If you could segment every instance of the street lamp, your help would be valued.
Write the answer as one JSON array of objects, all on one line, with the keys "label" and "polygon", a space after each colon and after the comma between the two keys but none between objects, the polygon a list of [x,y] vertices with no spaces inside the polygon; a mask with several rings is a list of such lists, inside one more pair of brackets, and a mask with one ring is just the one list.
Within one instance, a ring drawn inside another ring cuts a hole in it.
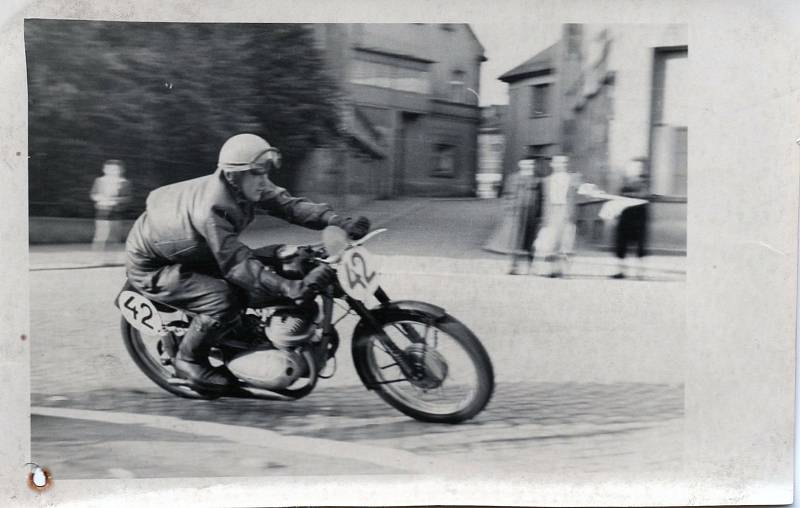
[{"label": "street lamp", "polygon": [[480,97],[478,93],[473,89],[468,87],[466,87],[466,90],[470,92],[474,95],[475,95],[477,102],[478,107],[480,103]]}]

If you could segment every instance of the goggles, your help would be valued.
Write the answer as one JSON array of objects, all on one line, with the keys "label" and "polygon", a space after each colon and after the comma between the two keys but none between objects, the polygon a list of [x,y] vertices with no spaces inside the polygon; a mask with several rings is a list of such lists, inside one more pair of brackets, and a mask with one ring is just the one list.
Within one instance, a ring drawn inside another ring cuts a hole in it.
[{"label": "goggles", "polygon": [[282,155],[278,149],[273,147],[269,147],[256,157],[251,164],[250,172],[257,174],[264,174],[273,169],[279,169],[281,166]]},{"label": "goggles", "polygon": [[269,147],[261,152],[249,162],[230,162],[220,163],[220,168],[225,171],[234,172],[249,171],[254,174],[267,174],[273,169],[280,169],[282,157],[280,152],[277,148]]}]

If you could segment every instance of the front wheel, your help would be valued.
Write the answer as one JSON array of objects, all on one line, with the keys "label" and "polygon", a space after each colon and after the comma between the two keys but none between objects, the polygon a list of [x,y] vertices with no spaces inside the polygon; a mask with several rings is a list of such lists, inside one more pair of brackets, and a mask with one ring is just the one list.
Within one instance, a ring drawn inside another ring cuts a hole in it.
[{"label": "front wheel", "polygon": [[473,417],[487,406],[494,389],[494,374],[489,356],[476,336],[463,324],[451,316],[446,315],[438,319],[422,312],[399,309],[383,309],[372,312],[382,329],[415,370],[413,376],[406,376],[376,334],[364,330],[353,339],[353,360],[366,386],[375,390],[383,400],[405,414],[421,421],[440,423],[460,423]]}]

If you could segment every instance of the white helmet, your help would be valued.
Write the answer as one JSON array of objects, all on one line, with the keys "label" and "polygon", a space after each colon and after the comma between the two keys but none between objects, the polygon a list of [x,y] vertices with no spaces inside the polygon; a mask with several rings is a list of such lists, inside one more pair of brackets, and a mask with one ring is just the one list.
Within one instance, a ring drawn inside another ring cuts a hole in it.
[{"label": "white helmet", "polygon": [[279,168],[281,164],[281,155],[279,150],[271,145],[264,139],[256,135],[244,133],[236,135],[228,139],[223,145],[219,153],[218,168],[227,172],[238,172],[256,169],[268,170],[272,168]]}]

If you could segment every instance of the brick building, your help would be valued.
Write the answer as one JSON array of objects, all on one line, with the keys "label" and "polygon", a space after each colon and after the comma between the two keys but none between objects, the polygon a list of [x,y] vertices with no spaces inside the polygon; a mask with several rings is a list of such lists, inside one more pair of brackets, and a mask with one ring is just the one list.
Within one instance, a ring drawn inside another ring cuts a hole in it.
[{"label": "brick building", "polygon": [[469,26],[465,24],[322,24],[312,25],[319,48],[323,51],[329,71],[339,83],[344,93],[342,112],[349,143],[320,148],[301,169],[299,192],[349,205],[368,199],[405,196],[465,196],[474,194],[477,163],[477,141],[480,116],[478,101],[481,62],[485,61],[484,50]]}]

